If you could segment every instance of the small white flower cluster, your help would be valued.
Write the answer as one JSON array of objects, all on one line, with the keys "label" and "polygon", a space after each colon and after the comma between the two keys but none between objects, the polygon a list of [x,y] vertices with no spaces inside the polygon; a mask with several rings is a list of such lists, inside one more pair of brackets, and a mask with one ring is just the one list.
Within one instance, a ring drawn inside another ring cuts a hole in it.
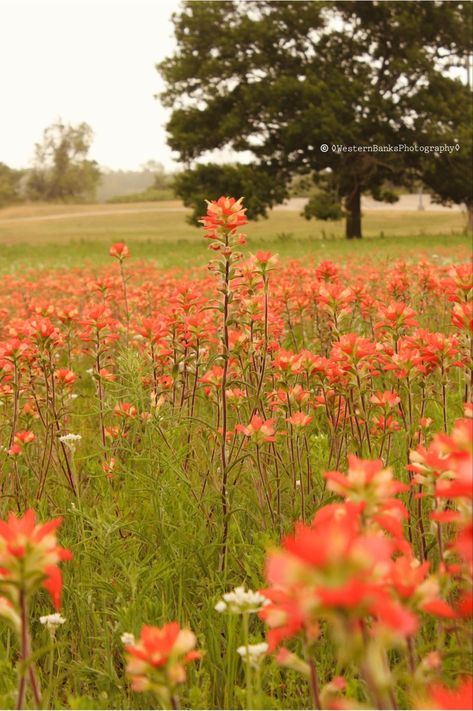
[{"label": "small white flower cluster", "polygon": [[237,648],[237,652],[243,659],[248,661],[251,667],[257,669],[261,664],[268,650],[268,644],[265,642],[255,644],[250,644],[246,647],[247,646],[241,646]]},{"label": "small white flower cluster", "polygon": [[223,595],[223,599],[217,602],[215,609],[219,613],[227,611],[238,614],[247,613],[255,613],[271,602],[258,592],[250,590],[246,591],[243,586],[238,586],[232,591]]},{"label": "small white flower cluster", "polygon": [[64,624],[67,620],[59,613],[48,614],[39,618],[40,623],[46,626],[49,632],[54,635],[58,627]]},{"label": "small white flower cluster", "polygon": [[134,645],[135,643],[135,637],[132,633],[126,632],[125,632],[120,636],[121,642],[125,645]]},{"label": "small white flower cluster", "polygon": [[74,453],[76,449],[76,445],[81,441],[82,437],[80,434],[76,434],[68,433],[70,434],[63,435],[59,437],[59,440],[69,448],[72,453]]}]

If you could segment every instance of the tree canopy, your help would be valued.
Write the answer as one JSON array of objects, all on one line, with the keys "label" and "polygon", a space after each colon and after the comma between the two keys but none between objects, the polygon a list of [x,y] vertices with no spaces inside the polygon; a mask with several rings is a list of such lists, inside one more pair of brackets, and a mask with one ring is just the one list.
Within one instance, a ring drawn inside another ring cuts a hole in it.
[{"label": "tree canopy", "polygon": [[[236,171],[241,171],[242,185],[251,167],[258,178],[253,187],[249,217],[264,215],[267,207],[285,198],[291,177],[299,174],[324,175],[330,199],[319,201],[328,217],[339,213],[326,205],[342,200],[347,218],[347,236],[361,236],[361,192],[370,192],[376,200],[393,200],[392,184],[408,184],[423,171],[426,163],[418,153],[333,152],[332,146],[410,145],[432,142],[432,138],[456,140],[455,119],[448,105],[436,106],[436,95],[447,94],[456,106],[465,106],[465,86],[447,74],[452,66],[460,65],[471,48],[471,4],[460,2],[306,2],[259,0],[204,3],[189,0],[173,18],[178,50],[158,66],[167,85],[161,100],[173,110],[168,126],[169,144],[189,168],[176,189],[200,211],[205,168],[195,162],[204,160],[214,151],[230,151],[243,161],[233,166],[208,166],[214,184],[221,183],[215,194],[228,191],[226,180],[235,181]],[[449,167],[441,155],[438,165]],[[429,120],[423,123],[428,104]]]},{"label": "tree canopy", "polygon": [[[415,124],[429,136],[431,143],[438,145],[445,143],[456,148],[450,152],[434,153],[423,157],[420,169],[424,184],[433,192],[434,201],[446,204],[465,204],[468,215],[468,228],[473,231],[473,172],[472,99],[470,87],[465,86],[459,87],[455,84],[443,82],[436,92],[429,93],[426,89],[423,95],[418,96],[419,107],[417,113]],[[437,117],[440,111],[441,118]]]},{"label": "tree canopy", "polygon": [[5,164],[0,162],[0,208],[21,201],[21,181],[24,175],[24,171],[11,168]]},{"label": "tree canopy", "polygon": [[100,180],[100,171],[97,163],[87,158],[93,139],[93,133],[91,127],[84,122],[76,126],[67,125],[59,121],[45,129],[42,142],[36,145],[34,166],[28,177],[27,189],[30,199],[37,200],[69,202],[94,199],[96,188]]}]

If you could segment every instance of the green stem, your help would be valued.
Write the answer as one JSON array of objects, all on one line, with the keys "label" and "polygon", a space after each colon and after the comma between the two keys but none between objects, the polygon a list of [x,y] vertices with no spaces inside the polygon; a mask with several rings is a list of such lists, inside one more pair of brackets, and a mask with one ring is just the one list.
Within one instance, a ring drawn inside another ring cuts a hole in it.
[{"label": "green stem", "polygon": [[53,688],[54,680],[53,676],[54,668],[54,638],[52,638],[51,643],[51,647],[49,655],[48,674],[48,684],[46,696],[45,701],[45,706],[47,709],[50,705],[51,700],[53,696]]},{"label": "green stem", "polygon": [[253,709],[253,694],[251,674],[251,669],[249,651],[249,617],[248,613],[243,613],[243,631],[245,654],[244,658],[245,660],[246,686],[246,695],[247,709]]}]

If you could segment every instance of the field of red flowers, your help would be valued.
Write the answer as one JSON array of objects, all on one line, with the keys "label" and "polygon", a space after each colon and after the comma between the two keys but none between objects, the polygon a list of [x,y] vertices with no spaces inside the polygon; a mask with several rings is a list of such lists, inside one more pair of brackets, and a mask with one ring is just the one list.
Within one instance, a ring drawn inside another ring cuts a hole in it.
[{"label": "field of red flowers", "polygon": [[125,243],[112,245],[109,266],[5,274],[0,284],[0,708],[191,708],[470,709],[472,697],[473,528],[472,523],[472,367],[473,273],[469,262],[412,261],[280,262],[269,251],[243,255],[245,212],[240,201],[223,198],[209,205],[202,228],[213,254],[207,271],[160,270],[150,262],[135,263]]}]

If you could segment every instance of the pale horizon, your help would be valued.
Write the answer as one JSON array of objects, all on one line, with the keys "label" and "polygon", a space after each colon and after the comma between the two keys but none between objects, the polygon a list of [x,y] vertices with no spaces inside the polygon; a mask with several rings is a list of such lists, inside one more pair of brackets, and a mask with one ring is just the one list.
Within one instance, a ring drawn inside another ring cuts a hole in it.
[{"label": "pale horizon", "polygon": [[175,45],[171,14],[180,8],[180,0],[24,0],[0,0],[0,60],[3,71],[1,86],[2,96],[2,129],[0,133],[0,161],[14,168],[31,168],[35,143],[41,141],[44,129],[59,118],[66,123],[88,122],[94,132],[94,141],[88,157],[97,161],[102,168],[113,170],[139,170],[143,163],[152,160],[162,163],[168,171],[179,168],[166,142],[165,124],[169,113],[155,97],[164,87],[155,65],[172,52]]}]

